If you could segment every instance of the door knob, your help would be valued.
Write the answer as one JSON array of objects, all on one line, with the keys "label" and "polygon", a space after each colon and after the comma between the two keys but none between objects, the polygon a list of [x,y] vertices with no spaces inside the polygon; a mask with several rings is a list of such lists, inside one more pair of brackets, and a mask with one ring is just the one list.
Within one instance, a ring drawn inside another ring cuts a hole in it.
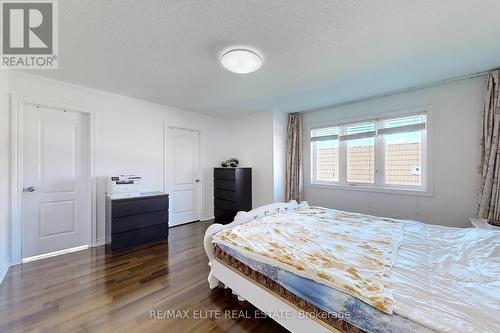
[{"label": "door knob", "polygon": [[200,179],[196,179],[195,181],[196,183],[200,182]]},{"label": "door knob", "polygon": [[29,187],[24,187],[23,190],[23,192],[34,192],[35,190],[36,189],[32,186],[27,186]]}]

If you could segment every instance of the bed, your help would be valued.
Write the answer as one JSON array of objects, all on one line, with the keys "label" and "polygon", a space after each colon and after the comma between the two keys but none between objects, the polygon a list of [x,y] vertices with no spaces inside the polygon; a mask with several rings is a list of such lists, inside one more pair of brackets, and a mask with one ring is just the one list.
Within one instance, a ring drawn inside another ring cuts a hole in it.
[{"label": "bed", "polygon": [[213,224],[206,230],[204,244],[211,270],[208,279],[210,288],[223,287],[232,289],[239,299],[248,301],[292,332],[415,332],[419,333],[438,332],[497,332],[500,325],[498,315],[500,308],[500,234],[494,231],[433,226],[414,221],[384,218],[310,206],[306,203],[289,202],[263,206],[248,212],[239,212],[234,221],[227,225]]}]

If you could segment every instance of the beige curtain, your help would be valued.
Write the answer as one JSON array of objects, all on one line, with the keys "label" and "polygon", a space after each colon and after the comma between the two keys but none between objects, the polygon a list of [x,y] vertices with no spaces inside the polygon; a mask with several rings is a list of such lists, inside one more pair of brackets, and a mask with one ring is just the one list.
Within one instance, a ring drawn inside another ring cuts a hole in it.
[{"label": "beige curtain", "polygon": [[479,195],[479,207],[478,216],[489,219],[500,220],[500,188],[499,184],[500,164],[500,151],[499,146],[500,126],[499,80],[500,70],[489,72],[488,77],[484,108],[482,120],[482,132],[480,154],[480,163],[481,181]]},{"label": "beige curtain", "polygon": [[303,186],[302,163],[302,115],[298,113],[290,114],[288,118],[286,150],[286,197],[287,201],[292,200],[297,200],[299,203],[303,198]]}]

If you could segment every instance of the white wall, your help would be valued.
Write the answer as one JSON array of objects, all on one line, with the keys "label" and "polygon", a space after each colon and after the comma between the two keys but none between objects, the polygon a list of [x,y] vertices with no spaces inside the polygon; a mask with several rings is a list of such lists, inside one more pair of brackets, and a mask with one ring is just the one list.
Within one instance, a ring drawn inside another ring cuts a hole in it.
[{"label": "white wall", "polygon": [[273,168],[274,190],[274,202],[284,202],[286,195],[286,138],[287,130],[288,114],[277,110],[273,111]]},{"label": "white wall", "polygon": [[347,190],[339,190],[320,188],[310,186],[309,147],[305,146],[305,196],[310,204],[382,216],[414,219],[435,224],[462,227],[470,226],[468,218],[476,215],[476,194],[479,182],[478,172],[481,116],[485,89],[485,78],[482,77],[455,82],[406,93],[308,113],[304,117],[304,131],[307,135],[309,126],[313,125],[333,123],[359,117],[370,116],[397,110],[428,105],[432,105],[434,112],[434,148],[433,155],[434,185],[434,195],[430,197],[388,194]]},{"label": "white wall", "polygon": [[6,70],[0,70],[0,282],[1,282],[8,268],[10,261],[10,236],[9,213],[9,142],[9,107],[8,84],[8,76]]},{"label": "white wall", "polygon": [[273,112],[270,111],[255,113],[229,121],[229,138],[228,157],[236,157],[240,162],[240,167],[252,167],[252,200],[253,208],[266,204],[274,202],[273,156]]},{"label": "white wall", "polygon": [[[80,106],[94,113],[94,175],[98,178],[97,223],[97,239],[104,238],[104,202],[105,182],[103,177],[126,173],[143,175],[143,191],[163,190],[163,121],[168,125],[202,130],[202,137],[206,151],[205,193],[206,193],[204,218],[213,218],[213,176],[212,167],[218,165],[221,160],[226,157],[227,121],[222,119],[143,101],[119,95],[53,80],[20,72],[11,72],[9,79],[10,92],[19,96],[27,96],[58,105]],[[1,136],[5,135],[6,129],[2,120]],[[7,110],[2,109],[1,118],[5,117]]]},{"label": "white wall", "polygon": [[255,113],[234,119],[230,120],[229,125],[229,138],[228,157],[237,157],[240,161],[240,166],[245,167],[252,167],[252,196],[253,208],[274,202],[280,202],[285,200],[285,162],[286,138],[287,114],[276,110]]}]

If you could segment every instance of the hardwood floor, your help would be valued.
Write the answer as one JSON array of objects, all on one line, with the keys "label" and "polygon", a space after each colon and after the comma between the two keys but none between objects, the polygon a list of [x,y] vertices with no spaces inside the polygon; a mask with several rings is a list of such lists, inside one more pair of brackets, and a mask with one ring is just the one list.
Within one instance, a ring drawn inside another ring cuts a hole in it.
[{"label": "hardwood floor", "polygon": [[[270,318],[246,318],[255,316],[255,308],[247,303],[238,302],[229,290],[220,289],[210,290],[207,283],[208,263],[202,244],[204,232],[210,223],[198,222],[170,229],[169,241],[146,246],[130,251],[112,255],[106,254],[103,246],[12,267],[0,287],[0,332],[179,332],[287,332]],[[233,310],[231,318],[226,314]]]}]

